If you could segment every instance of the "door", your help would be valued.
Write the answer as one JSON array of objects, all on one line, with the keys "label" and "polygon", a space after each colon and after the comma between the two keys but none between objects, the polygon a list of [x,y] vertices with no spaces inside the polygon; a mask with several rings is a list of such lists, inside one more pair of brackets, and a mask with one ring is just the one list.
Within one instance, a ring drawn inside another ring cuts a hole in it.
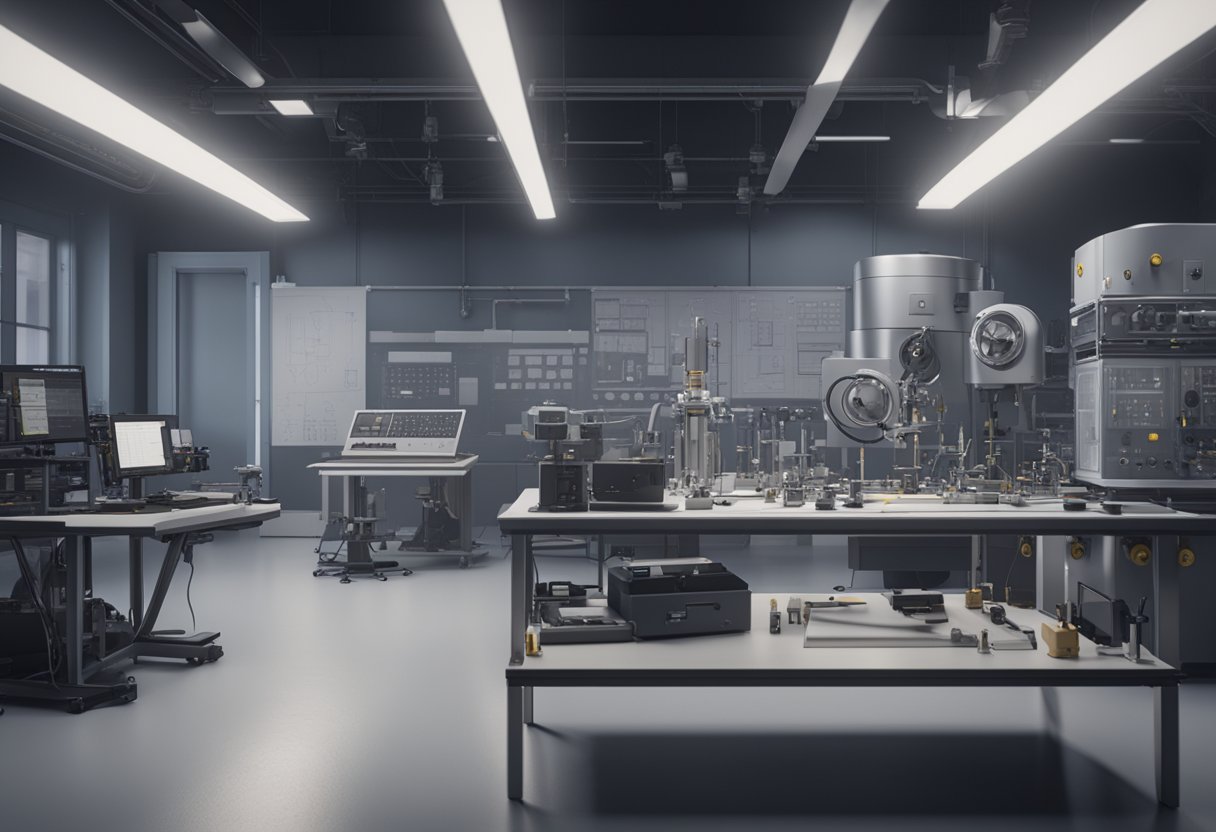
[{"label": "door", "polygon": [[176,414],[181,427],[191,431],[195,444],[210,448],[210,471],[156,478],[147,484],[149,489],[185,489],[193,482],[235,482],[234,468],[247,464],[260,465],[265,472],[264,493],[269,493],[268,446],[268,411],[261,406],[269,378],[268,351],[262,347],[268,327],[269,256],[267,252],[160,252],[149,257],[149,413]]},{"label": "door", "polygon": [[[235,481],[234,468],[254,461],[244,417],[247,409],[248,391],[252,388],[253,352],[246,340],[246,279],[244,273],[179,273],[177,295],[177,363],[178,419],[180,426],[191,430],[196,442],[210,448],[210,470],[194,476],[201,481]],[[185,483],[169,486],[181,488]]]}]

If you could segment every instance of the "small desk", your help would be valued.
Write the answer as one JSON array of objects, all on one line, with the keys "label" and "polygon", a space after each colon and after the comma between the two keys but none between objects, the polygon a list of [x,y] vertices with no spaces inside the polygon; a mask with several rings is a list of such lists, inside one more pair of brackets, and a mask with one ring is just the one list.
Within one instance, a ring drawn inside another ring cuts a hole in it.
[{"label": "small desk", "polygon": [[[1179,734],[1178,685],[1182,674],[1145,652],[1143,662],[1136,665],[1119,656],[1100,656],[1095,645],[1083,639],[1081,655],[1075,659],[1051,659],[1041,643],[1038,650],[1000,651],[980,655],[974,647],[803,648],[802,627],[785,624],[780,635],[767,632],[770,593],[756,593],[752,599],[752,630],[742,633],[618,643],[543,645],[543,655],[508,666],[508,797],[516,801],[523,798],[523,726],[534,724],[533,689],[537,687],[966,687],[1017,686],[1042,688],[1049,715],[1054,712],[1054,688],[1072,686],[1145,686],[1154,688],[1156,792],[1160,802],[1171,807],[1179,804]],[[965,609],[960,594],[945,596],[951,625],[975,634],[984,627],[997,631],[981,611]],[[1013,617],[1023,626],[1036,628],[1047,617],[1019,609]],[[871,604],[888,604],[880,594],[860,594]],[[777,595],[783,618],[787,593]],[[1059,729],[1049,716],[1048,731]],[[809,599],[814,593],[793,593]]]},{"label": "small desk", "polygon": [[[212,639],[194,644],[191,639],[154,636],[153,630],[191,533],[251,528],[280,515],[279,503],[243,504],[231,502],[231,495],[217,495],[213,506],[110,514],[82,513],[3,518],[0,522],[0,537],[7,537],[17,545],[23,540],[63,538],[67,576],[67,598],[64,639],[66,684],[58,692],[47,682],[0,681],[0,699],[59,701],[76,712],[110,701],[135,699],[135,684],[108,686],[85,684],[91,677],[122,662],[142,657],[179,658],[198,663],[217,660],[223,651]],[[86,665],[83,661],[85,572],[85,555],[94,537],[123,536],[130,538],[130,581],[132,620],[136,633],[134,642]],[[143,599],[142,542],[148,538],[167,543],[159,575],[146,608]]]},{"label": "small desk", "polygon": [[[460,550],[453,553],[460,557],[464,566],[473,552],[472,495],[472,473],[479,457],[471,454],[461,454],[451,458],[428,457],[424,458],[394,457],[341,457],[323,460],[309,465],[309,469],[317,471],[321,478],[321,515],[323,522],[329,523],[329,479],[334,476],[343,480],[343,515],[351,518],[366,502],[366,477],[407,477],[433,479],[456,479],[457,485],[450,497],[449,505],[461,524]],[[370,553],[354,550],[360,547],[352,547],[348,554],[350,562],[371,561]],[[416,553],[443,556],[445,551]]]},{"label": "small desk", "polygon": [[[897,648],[898,653],[876,648],[852,651],[860,665],[850,665],[844,650],[819,665],[813,657],[826,650],[802,648],[800,640],[778,656],[767,632],[767,605],[753,617],[753,632],[738,639],[730,636],[635,644],[553,645],[541,659],[524,659],[524,635],[532,602],[533,535],[610,534],[753,534],[952,535],[1017,534],[1109,535],[1213,534],[1214,518],[1155,506],[1128,506],[1117,516],[1091,506],[1083,511],[1065,511],[1061,503],[1025,505],[949,505],[899,500],[871,503],[857,509],[815,510],[811,504],[796,509],[752,499],[706,510],[651,512],[533,512],[539,492],[530,488],[498,516],[501,530],[512,537],[510,660],[508,668],[508,796],[522,799],[522,725],[531,721],[532,686],[542,685],[718,686],[723,685],[1062,685],[1152,685],[1156,690],[1158,730],[1158,796],[1164,804],[1178,805],[1177,672],[1162,662],[1140,667],[1121,659],[1070,663],[1047,658],[1045,650],[1005,653],[984,665],[949,666],[949,661],[965,661],[966,648]],[[1176,649],[1178,625],[1179,567],[1173,558],[1154,557],[1156,642]],[[927,663],[910,656],[926,652],[934,654]]]}]

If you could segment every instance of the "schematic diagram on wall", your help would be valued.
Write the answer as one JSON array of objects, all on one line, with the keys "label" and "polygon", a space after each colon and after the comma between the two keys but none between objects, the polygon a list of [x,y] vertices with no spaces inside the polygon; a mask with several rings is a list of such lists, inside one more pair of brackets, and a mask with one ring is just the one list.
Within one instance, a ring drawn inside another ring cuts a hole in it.
[{"label": "schematic diagram on wall", "polygon": [[362,288],[307,288],[286,287],[273,290],[271,303],[272,325],[272,443],[276,445],[341,445],[354,411],[364,407],[366,396],[366,290]]},{"label": "schematic diagram on wall", "polygon": [[653,403],[679,390],[683,384],[684,338],[690,333],[694,316],[704,318],[713,344],[709,357],[710,393],[730,399],[819,399],[822,358],[845,348],[845,290],[841,287],[805,289],[732,289],[595,290],[593,298],[593,396],[605,403]]},{"label": "schematic diagram on wall", "polygon": [[734,343],[733,362],[738,381],[734,386],[734,397],[741,399],[796,399],[817,400],[821,394],[821,367],[822,359],[845,347],[845,291],[841,288],[778,293],[767,291],[740,291],[735,294],[735,319],[737,336]]}]

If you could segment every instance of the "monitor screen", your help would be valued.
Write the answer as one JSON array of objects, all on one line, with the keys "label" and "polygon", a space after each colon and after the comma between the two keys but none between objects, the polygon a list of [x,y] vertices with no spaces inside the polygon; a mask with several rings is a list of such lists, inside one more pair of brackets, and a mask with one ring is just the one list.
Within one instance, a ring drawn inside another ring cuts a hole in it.
[{"label": "monitor screen", "polygon": [[3,365],[0,369],[0,387],[8,404],[3,441],[8,444],[23,444],[35,442],[85,442],[89,439],[87,402],[83,367],[77,366]]},{"label": "monitor screen", "polygon": [[119,477],[140,476],[172,472],[172,455],[169,439],[170,424],[164,416],[138,415],[112,416],[112,444],[115,472]]}]

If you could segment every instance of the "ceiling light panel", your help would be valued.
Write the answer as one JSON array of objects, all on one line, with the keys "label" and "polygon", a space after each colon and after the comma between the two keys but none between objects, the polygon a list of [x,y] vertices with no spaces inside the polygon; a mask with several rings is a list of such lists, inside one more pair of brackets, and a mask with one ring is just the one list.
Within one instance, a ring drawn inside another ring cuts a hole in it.
[{"label": "ceiling light panel", "polygon": [[1216,27],[1216,3],[1211,0],[1145,0],[1105,37],[1020,112],[955,167],[919,201],[919,209],[951,209],[1173,55]]},{"label": "ceiling light panel", "polygon": [[227,197],[276,222],[308,221],[306,216],[266,189],[201,147],[6,28],[0,25],[0,84],[92,130]]},{"label": "ceiling light panel", "polygon": [[553,219],[555,211],[526,104],[509,32],[500,0],[443,0],[461,46],[496,126],[496,130],[507,150],[526,195],[537,219]]},{"label": "ceiling light panel", "polygon": [[282,100],[272,99],[269,102],[279,114],[290,117],[313,116],[314,112],[308,102],[298,99],[286,99]]}]

